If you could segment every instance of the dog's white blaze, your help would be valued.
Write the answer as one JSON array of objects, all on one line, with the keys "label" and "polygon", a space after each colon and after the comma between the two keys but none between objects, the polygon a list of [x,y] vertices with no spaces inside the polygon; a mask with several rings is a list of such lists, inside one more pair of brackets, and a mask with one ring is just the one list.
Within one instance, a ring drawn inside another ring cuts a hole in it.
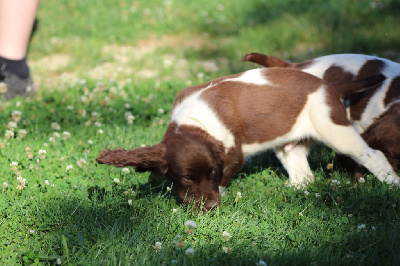
[{"label": "dog's white blaze", "polygon": [[249,84],[264,85],[271,84],[263,73],[263,69],[254,69],[244,72],[243,74],[238,77],[227,79],[226,79],[221,82],[226,81],[231,81],[249,83]]},{"label": "dog's white blaze", "polygon": [[222,142],[226,150],[227,150],[235,146],[235,140],[234,136],[221,120],[216,113],[205,101],[201,99],[201,93],[215,85],[209,85],[209,86],[189,96],[185,99],[172,110],[170,122],[175,121],[178,125],[187,125],[199,127],[218,140]]}]

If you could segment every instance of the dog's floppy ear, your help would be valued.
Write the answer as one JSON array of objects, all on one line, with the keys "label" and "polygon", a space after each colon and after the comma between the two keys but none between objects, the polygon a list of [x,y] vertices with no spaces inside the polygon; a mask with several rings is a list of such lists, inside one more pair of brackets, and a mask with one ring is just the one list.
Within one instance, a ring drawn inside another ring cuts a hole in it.
[{"label": "dog's floppy ear", "polygon": [[165,158],[166,147],[164,143],[160,143],[155,145],[147,147],[143,147],[130,150],[126,150],[121,148],[113,150],[108,149],[103,151],[96,159],[97,162],[101,164],[106,164],[113,165],[117,167],[133,166],[137,172],[151,171],[159,175],[165,175],[168,169],[168,164]]},{"label": "dog's floppy ear", "polygon": [[378,75],[369,76],[365,78],[342,82],[336,82],[332,83],[341,95],[341,97],[345,97],[351,95],[351,94],[361,92],[366,90],[375,88],[381,85],[383,81],[385,81],[386,77],[382,74],[378,74]]}]

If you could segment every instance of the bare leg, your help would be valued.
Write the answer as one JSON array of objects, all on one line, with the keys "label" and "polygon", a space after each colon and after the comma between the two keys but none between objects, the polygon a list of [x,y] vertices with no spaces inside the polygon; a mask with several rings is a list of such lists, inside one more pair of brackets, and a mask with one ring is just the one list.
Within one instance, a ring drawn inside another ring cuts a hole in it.
[{"label": "bare leg", "polygon": [[32,28],[34,21],[39,0],[0,0],[0,56],[13,60],[18,60],[24,58],[26,55],[27,48]]}]

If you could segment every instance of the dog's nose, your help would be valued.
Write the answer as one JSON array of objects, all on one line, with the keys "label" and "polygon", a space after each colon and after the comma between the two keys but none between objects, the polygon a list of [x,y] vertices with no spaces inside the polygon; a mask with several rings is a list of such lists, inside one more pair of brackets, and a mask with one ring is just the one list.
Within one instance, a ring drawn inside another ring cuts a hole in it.
[{"label": "dog's nose", "polygon": [[205,213],[214,208],[218,208],[220,205],[220,197],[216,200],[208,200],[204,203],[203,208],[203,213]]}]

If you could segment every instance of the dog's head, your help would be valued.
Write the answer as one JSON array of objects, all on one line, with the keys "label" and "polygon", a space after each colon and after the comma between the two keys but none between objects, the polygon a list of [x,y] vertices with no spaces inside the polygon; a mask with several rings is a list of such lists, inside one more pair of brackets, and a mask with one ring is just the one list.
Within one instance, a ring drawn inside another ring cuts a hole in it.
[{"label": "dog's head", "polygon": [[103,151],[96,160],[100,163],[113,165],[118,167],[133,166],[137,172],[150,171],[158,175],[163,175],[173,183],[173,191],[185,205],[194,200],[196,208],[201,208],[205,212],[220,204],[219,185],[223,171],[223,149],[217,144],[198,134],[190,132],[178,132],[175,136],[166,138],[160,143],[153,146],[139,148],[131,150],[119,149]]}]

